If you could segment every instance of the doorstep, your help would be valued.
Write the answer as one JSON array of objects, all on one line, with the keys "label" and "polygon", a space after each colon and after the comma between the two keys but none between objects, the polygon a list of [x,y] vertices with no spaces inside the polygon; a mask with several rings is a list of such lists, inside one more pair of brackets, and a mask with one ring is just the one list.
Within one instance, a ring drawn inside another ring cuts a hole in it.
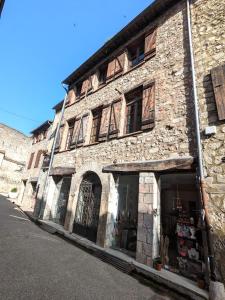
[{"label": "doorstep", "polygon": [[139,274],[157,283],[177,292],[194,300],[202,300],[209,299],[208,292],[199,288],[196,283],[184,277],[163,269],[164,270],[158,271],[146,265],[139,263],[134,259],[119,251],[109,248],[103,248],[88,240],[87,239],[73,233],[70,233],[64,229],[61,225],[56,224],[51,221],[41,220],[37,220],[43,229],[52,233],[57,233],[72,241],[79,246],[84,248],[101,259],[115,265],[124,271],[130,274],[130,271],[134,271]]}]

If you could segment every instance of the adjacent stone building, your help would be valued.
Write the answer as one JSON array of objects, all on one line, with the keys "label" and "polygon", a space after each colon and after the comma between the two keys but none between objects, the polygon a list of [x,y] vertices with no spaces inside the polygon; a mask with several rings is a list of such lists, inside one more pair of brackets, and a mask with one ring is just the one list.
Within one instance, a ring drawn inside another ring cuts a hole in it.
[{"label": "adjacent stone building", "polygon": [[59,125],[63,100],[54,107],[56,113],[52,127],[53,133],[60,124],[53,162],[44,201],[44,219],[49,219],[63,226],[69,231],[82,236],[104,247],[111,247],[136,258],[139,262],[151,266],[160,258],[167,269],[195,279],[205,276],[207,282],[209,275],[207,241],[204,237],[204,208],[208,210],[215,240],[213,245],[216,253],[216,272],[220,279],[225,280],[224,261],[225,241],[224,183],[225,169],[224,160],[225,108],[225,81],[224,20],[225,8],[221,0],[200,0],[192,1],[191,10],[191,20],[198,100],[201,141],[203,152],[204,173],[208,198],[208,207],[202,207],[200,193],[193,92],[188,31],[188,14],[186,1],[158,0],[152,4],[94,54],[67,78],[63,82],[69,86],[68,97],[62,121]]},{"label": "adjacent stone building", "polygon": [[34,210],[35,215],[39,213],[40,205],[41,200],[47,173],[46,171],[48,166],[48,151],[49,139],[51,136],[51,127],[52,121],[47,120],[31,132],[32,136],[31,138],[32,142],[27,158],[26,166],[23,173],[22,181],[22,185],[18,203],[29,210]]},{"label": "adjacent stone building", "polygon": [[31,142],[30,138],[22,133],[4,124],[0,123],[0,193],[4,193],[8,194],[11,190],[15,188],[19,189],[24,167],[26,162],[27,156]]}]

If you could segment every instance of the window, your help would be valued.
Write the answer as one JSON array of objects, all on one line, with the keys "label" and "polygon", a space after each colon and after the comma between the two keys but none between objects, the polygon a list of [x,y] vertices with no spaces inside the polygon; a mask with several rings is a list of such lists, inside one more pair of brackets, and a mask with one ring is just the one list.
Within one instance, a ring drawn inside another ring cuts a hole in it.
[{"label": "window", "polygon": [[31,154],[28,165],[27,169],[30,169],[31,168],[34,156],[35,153],[31,153]]},{"label": "window", "polygon": [[39,150],[36,157],[34,168],[36,168],[40,165],[39,164],[41,157],[43,151],[41,150]]},{"label": "window", "polygon": [[154,30],[144,36],[142,36],[128,46],[128,53],[130,65],[130,67],[133,67],[140,63],[140,62],[144,60],[144,58],[148,57],[154,54],[155,54],[156,46],[156,30]]},{"label": "window", "polygon": [[128,53],[130,65],[132,67],[138,64],[142,61],[144,60],[145,54],[145,41],[144,37],[142,37],[136,41],[128,47]]},{"label": "window", "polygon": [[142,130],[150,129],[154,127],[155,111],[155,87],[153,83],[152,83],[145,86],[141,86],[130,92],[126,94],[127,107],[126,108],[126,126],[125,133],[127,134],[135,132]]},{"label": "window", "polygon": [[[75,148],[79,145],[83,145],[85,143],[85,139],[86,137],[87,131],[88,115],[85,115],[82,117],[74,120],[73,130],[72,137],[70,141],[70,148]],[[72,132],[72,129],[71,130]]]},{"label": "window", "polygon": [[98,141],[103,141],[117,136],[119,131],[119,125],[121,106],[121,100],[116,100],[118,101],[115,101],[109,105],[102,108],[101,122],[100,126],[99,135]]},{"label": "window", "polygon": [[90,76],[86,79],[83,81],[79,82],[76,86],[76,99],[79,100],[79,98],[85,95],[93,89],[92,82],[93,78],[93,74],[92,76]]},{"label": "window", "polygon": [[121,73],[123,71],[125,58],[125,53],[123,53],[121,54],[109,62],[108,64],[106,77],[109,79],[113,77],[119,73]]},{"label": "window", "polygon": [[99,135],[100,126],[101,122],[101,116],[102,110],[103,109],[99,108],[97,109],[92,112],[93,116],[92,128],[91,133],[90,143],[94,143],[98,141]]},{"label": "window", "polygon": [[68,123],[69,128],[68,131],[66,145],[66,150],[70,149],[70,147],[72,140],[73,133],[75,120],[73,119],[74,120],[70,120]]},{"label": "window", "polygon": [[99,82],[99,86],[104,84],[106,83],[107,73],[107,68],[108,66],[106,65],[104,65],[100,67],[99,70],[99,78],[98,76]]},{"label": "window", "polygon": [[126,113],[126,134],[133,133],[131,132],[136,132],[141,130],[141,122],[142,102],[142,88],[139,88],[129,93],[126,97],[127,102]]}]

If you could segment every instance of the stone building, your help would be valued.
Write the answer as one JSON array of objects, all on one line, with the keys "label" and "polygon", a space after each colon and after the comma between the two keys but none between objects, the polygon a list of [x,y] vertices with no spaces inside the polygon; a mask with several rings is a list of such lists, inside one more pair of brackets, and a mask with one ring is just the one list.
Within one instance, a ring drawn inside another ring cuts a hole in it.
[{"label": "stone building", "polygon": [[6,125],[0,123],[0,193],[8,193],[14,188],[19,188],[27,156],[31,142],[30,138],[22,133]]},{"label": "stone building", "polygon": [[31,138],[32,144],[30,148],[27,156],[27,160],[25,169],[23,173],[22,182],[22,186],[20,194],[18,203],[30,210],[35,210],[35,214],[39,212],[39,207],[42,196],[45,181],[47,173],[46,171],[48,166],[48,157],[47,155],[48,151],[49,139],[51,135],[51,127],[52,121],[47,120],[31,132],[32,136]]},{"label": "stone building", "polygon": [[[188,32],[188,17],[186,1],[158,0],[152,4],[87,60],[64,81],[69,89],[67,101],[57,140],[53,164],[51,168],[44,215],[44,219],[49,219],[63,226],[69,231],[82,236],[104,247],[112,247],[135,258],[140,262],[151,266],[159,256],[166,268],[195,279],[200,275],[208,274],[207,242],[202,233],[203,226],[202,219],[203,214],[199,184],[198,157],[192,86],[192,73]],[[225,55],[224,46],[224,4],[218,0],[195,0],[191,6],[191,21],[196,77],[204,171],[208,201],[207,209],[213,230],[217,266],[216,273],[225,281],[225,274],[223,258],[225,246],[224,178],[225,174],[224,157],[224,118]],[[63,100],[55,108],[54,131],[60,121],[60,117]]]}]

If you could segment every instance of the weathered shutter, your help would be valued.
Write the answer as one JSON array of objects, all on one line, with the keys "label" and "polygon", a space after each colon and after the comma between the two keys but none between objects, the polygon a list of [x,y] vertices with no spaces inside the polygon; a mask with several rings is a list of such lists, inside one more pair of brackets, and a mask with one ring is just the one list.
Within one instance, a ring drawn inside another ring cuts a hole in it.
[{"label": "weathered shutter", "polygon": [[62,125],[59,130],[57,137],[56,142],[55,150],[59,150],[61,144],[63,132],[64,126]]},{"label": "weathered shutter", "polygon": [[152,85],[144,86],[143,89],[142,111],[142,130],[145,129],[151,128],[154,126],[155,114],[155,86],[154,84]]},{"label": "weathered shutter", "polygon": [[70,105],[68,104],[74,103],[75,99],[75,93],[73,88],[69,90],[66,103],[66,104]]},{"label": "weathered shutter", "polygon": [[70,120],[68,124],[69,126],[67,137],[66,146],[67,151],[70,147],[72,140],[73,133],[74,127],[74,120]]},{"label": "weathered shutter", "polygon": [[99,134],[99,140],[101,141],[106,139],[108,132],[109,123],[110,115],[111,106],[107,106],[102,109],[102,113],[100,129]]},{"label": "weathered shutter", "polygon": [[78,136],[80,129],[80,127],[81,119],[76,119],[74,125],[73,135],[72,140],[72,145],[76,145],[78,140]]},{"label": "weathered shutter", "polygon": [[225,118],[225,65],[221,65],[223,66],[219,66],[211,70],[211,74],[214,92],[217,109],[218,115],[219,120],[224,120]]},{"label": "weathered shutter", "polygon": [[88,116],[86,116],[88,115],[84,116],[81,118],[79,131],[78,136],[78,144],[81,144],[85,142],[85,138],[87,130],[87,126]]},{"label": "weathered shutter", "polygon": [[43,151],[41,150],[39,150],[36,157],[34,168],[37,168],[39,165],[40,159]]},{"label": "weathered shutter", "polygon": [[147,55],[155,51],[156,47],[156,30],[154,30],[154,31],[150,33],[147,36],[146,34],[145,41],[145,55]]},{"label": "weathered shutter", "polygon": [[89,91],[90,87],[90,79],[89,78],[85,80],[84,80],[82,84],[81,90],[81,94],[85,94]]},{"label": "weathered shutter", "polygon": [[109,131],[110,137],[111,137],[118,134],[119,130],[120,110],[121,112],[121,101],[117,101],[117,102],[112,103],[110,119],[110,126]]},{"label": "weathered shutter", "polygon": [[27,169],[30,169],[31,168],[34,156],[34,153],[31,153],[31,154],[28,165]]},{"label": "weathered shutter", "polygon": [[114,76],[115,70],[115,59],[112,60],[112,61],[108,63],[107,74],[107,78],[109,78],[113,76]]},{"label": "weathered shutter", "polygon": [[115,66],[114,75],[123,71],[125,58],[125,53],[122,53],[122,54],[118,56],[115,60]]}]

